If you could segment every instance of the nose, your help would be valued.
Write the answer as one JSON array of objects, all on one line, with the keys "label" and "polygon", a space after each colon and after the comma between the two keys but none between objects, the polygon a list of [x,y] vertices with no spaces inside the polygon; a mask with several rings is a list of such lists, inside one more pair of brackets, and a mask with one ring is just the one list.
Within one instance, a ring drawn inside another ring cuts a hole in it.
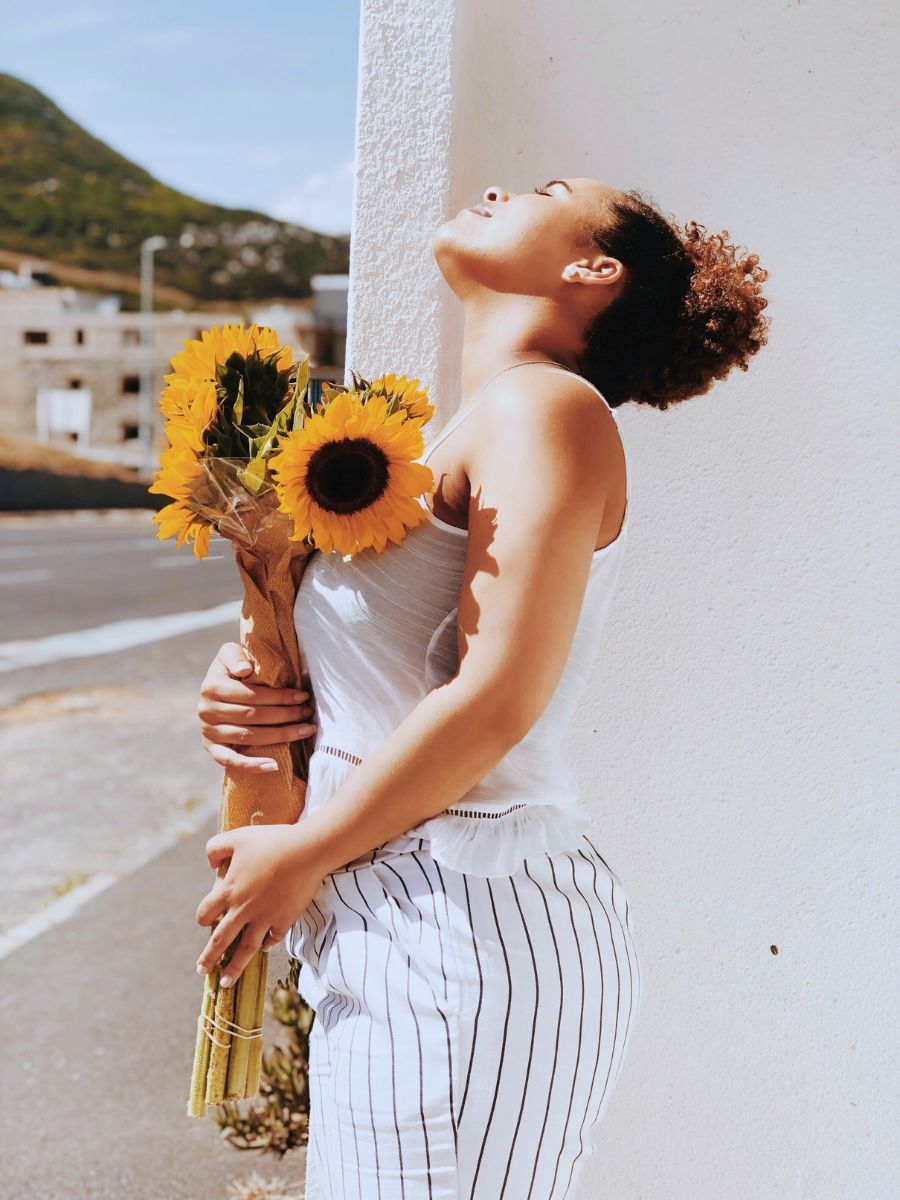
[{"label": "nose", "polygon": [[495,201],[506,201],[510,198],[508,192],[498,185],[491,185],[484,190],[483,197],[484,202]]}]

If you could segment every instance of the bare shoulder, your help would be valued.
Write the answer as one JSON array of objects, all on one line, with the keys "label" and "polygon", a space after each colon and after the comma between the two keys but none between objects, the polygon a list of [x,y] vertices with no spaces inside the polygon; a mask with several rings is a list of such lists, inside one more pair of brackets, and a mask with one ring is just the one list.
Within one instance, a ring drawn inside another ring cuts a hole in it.
[{"label": "bare shoulder", "polygon": [[478,411],[473,413],[469,431],[468,475],[473,488],[484,474],[505,470],[518,471],[523,488],[539,486],[556,493],[563,504],[569,503],[573,495],[590,492],[603,509],[606,499],[625,492],[625,456],[617,424],[604,401],[584,382],[557,370],[542,369],[509,371],[488,384]]},{"label": "bare shoulder", "polygon": [[512,722],[521,735],[545,709],[569,658],[600,531],[622,516],[608,500],[610,486],[619,487],[618,461],[621,445],[614,417],[590,387],[557,371],[521,370],[507,372],[485,388],[476,411],[466,423],[469,485],[467,550],[457,614],[461,679],[468,684],[475,704],[493,696],[498,714],[513,714]]}]

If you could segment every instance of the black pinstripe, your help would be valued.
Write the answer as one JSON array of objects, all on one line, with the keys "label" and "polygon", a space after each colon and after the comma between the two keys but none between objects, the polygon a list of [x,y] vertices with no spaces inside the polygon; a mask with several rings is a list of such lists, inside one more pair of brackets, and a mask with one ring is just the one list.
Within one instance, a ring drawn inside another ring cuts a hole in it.
[{"label": "black pinstripe", "polygon": [[623,1063],[640,997],[640,969],[625,889],[586,836],[570,852],[530,855],[513,875],[486,878],[455,871],[433,860],[423,839],[408,836],[392,840],[328,876],[287,949],[302,959],[300,986],[316,1009],[317,1050],[310,1078],[312,1110],[306,1200],[572,1200]]},{"label": "black pinstripe", "polygon": [[[540,885],[536,883],[548,918],[548,926],[552,939],[560,985],[560,1001],[555,1034],[553,1063],[547,1095],[545,1118],[542,1124],[533,1166],[528,1195],[530,1199],[533,1193],[541,1146],[547,1130],[547,1117],[549,1113],[554,1081],[558,1064],[560,1033],[564,1008],[564,979],[557,938],[551,917],[546,895]],[[532,878],[527,861],[523,865],[527,877]]]},{"label": "black pinstripe", "polygon": [[510,1149],[510,1156],[504,1176],[500,1199],[504,1196],[509,1179],[509,1173],[519,1134],[525,1109],[524,1099],[527,1093],[533,1058],[538,1021],[539,999],[539,977],[537,960],[527,924],[515,885],[515,881],[511,877],[510,885],[522,923],[523,932],[527,942],[532,966],[535,989],[535,999],[532,1020],[529,1033],[529,1050],[524,1083],[514,1134]]}]

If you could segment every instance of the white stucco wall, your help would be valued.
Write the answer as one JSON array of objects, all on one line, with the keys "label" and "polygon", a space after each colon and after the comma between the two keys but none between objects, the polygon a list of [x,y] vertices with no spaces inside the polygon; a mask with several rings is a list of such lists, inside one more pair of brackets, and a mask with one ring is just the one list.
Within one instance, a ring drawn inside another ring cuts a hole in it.
[{"label": "white stucco wall", "polygon": [[633,503],[629,552],[596,682],[568,742],[595,817],[595,841],[626,883],[643,956],[645,996],[640,1021],[581,1196],[622,1200],[885,1200],[898,1193],[896,1006],[898,827],[889,805],[896,788],[896,747],[890,735],[897,642],[887,605],[896,587],[895,389],[897,179],[890,136],[899,27],[891,5],[727,0],[721,4],[491,0],[363,0],[348,363],[365,374],[400,370],[429,382],[442,423],[458,404],[459,307],[430,258],[433,227],[495,182],[519,191],[556,176],[592,175],[618,187],[641,187],[680,220],[695,218],[756,250],[768,271],[770,342],[750,368],[667,413],[625,407],[619,414],[631,466]]}]

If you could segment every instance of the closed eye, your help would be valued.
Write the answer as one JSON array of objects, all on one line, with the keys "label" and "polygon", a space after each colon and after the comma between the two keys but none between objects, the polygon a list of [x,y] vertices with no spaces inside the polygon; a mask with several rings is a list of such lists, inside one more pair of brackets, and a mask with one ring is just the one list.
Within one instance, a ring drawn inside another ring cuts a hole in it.
[{"label": "closed eye", "polygon": [[552,193],[541,187],[536,187],[532,190],[535,193],[548,196],[552,198]]}]

